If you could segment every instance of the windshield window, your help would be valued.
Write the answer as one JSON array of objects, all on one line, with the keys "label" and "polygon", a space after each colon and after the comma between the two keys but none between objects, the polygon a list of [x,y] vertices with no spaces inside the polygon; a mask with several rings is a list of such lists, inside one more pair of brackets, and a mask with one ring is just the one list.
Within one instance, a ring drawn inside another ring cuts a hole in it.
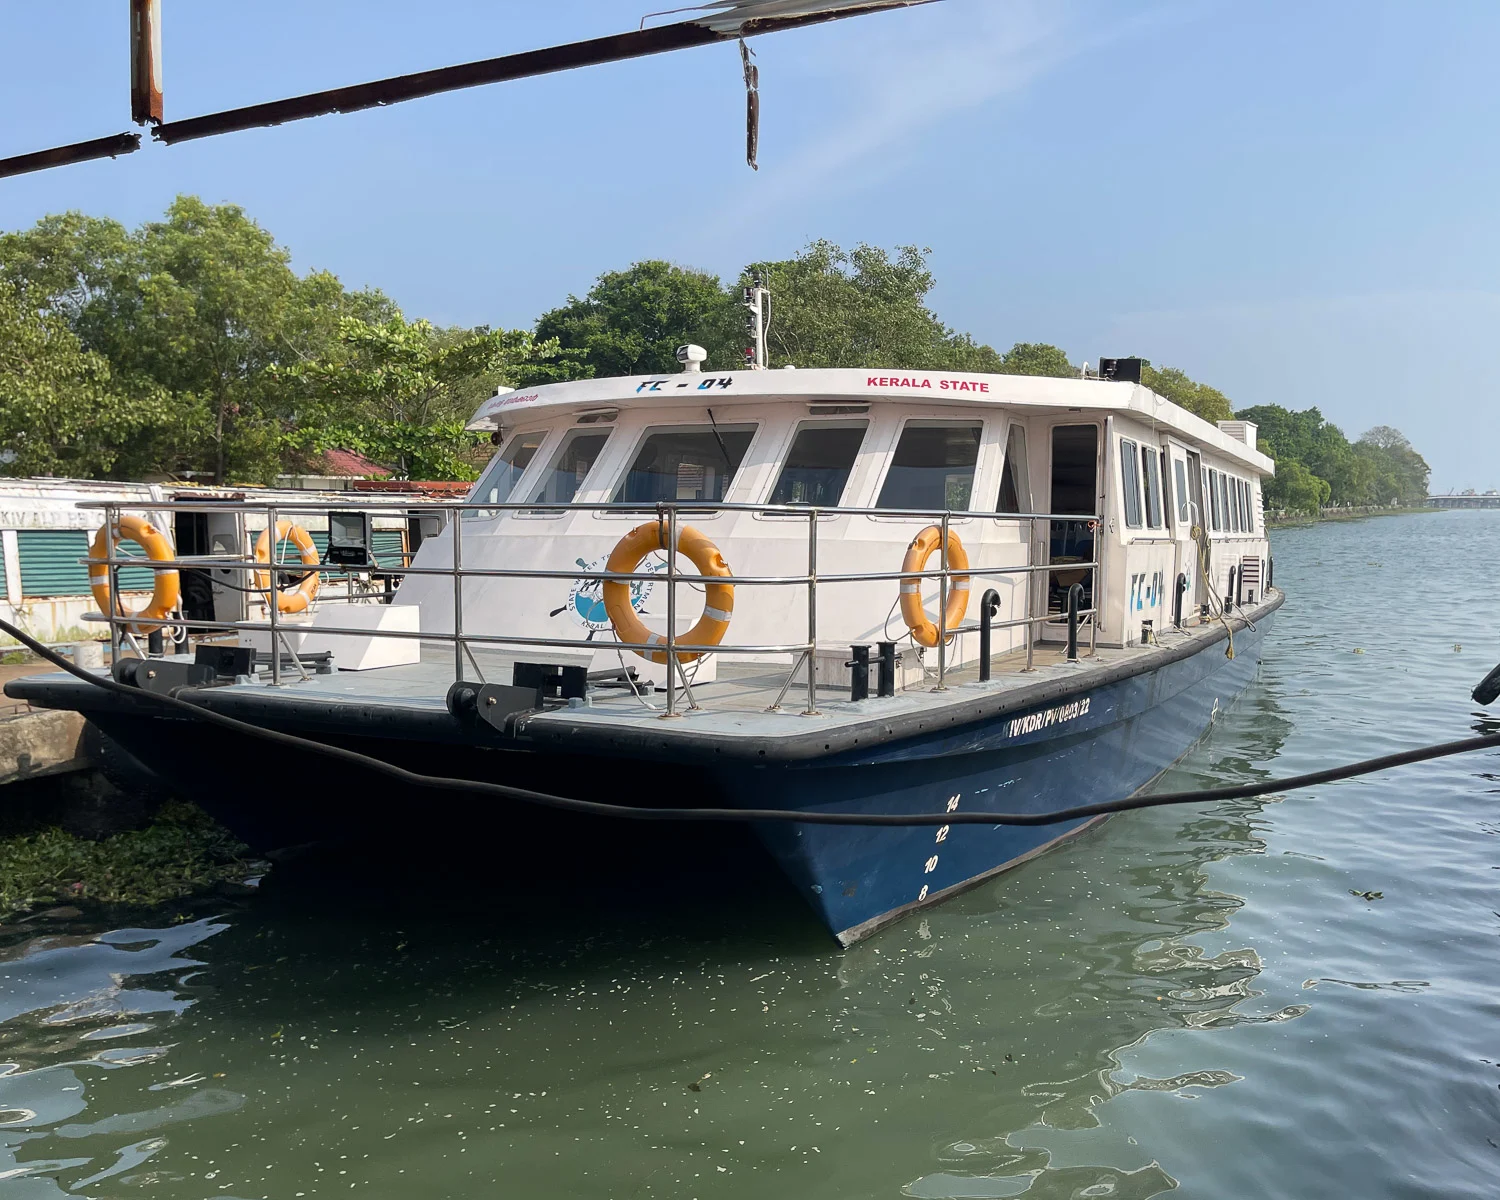
[{"label": "windshield window", "polygon": [[1031,499],[1028,478],[1025,429],[1021,424],[1012,423],[1009,429],[996,511],[1003,514],[1018,514],[1030,512]]},{"label": "windshield window", "polygon": [[672,501],[722,501],[757,429],[754,425],[720,425],[716,431],[706,426],[651,430],[647,435],[635,459],[612,498],[617,503]]},{"label": "windshield window", "polygon": [[587,432],[575,430],[569,432],[553,462],[532,498],[533,502],[564,504],[572,501],[609,438],[609,432]]},{"label": "windshield window", "polygon": [[804,426],[798,431],[770,499],[772,504],[802,504],[822,506],[836,506],[841,502],[848,479],[868,427],[868,422],[854,422],[847,424],[817,424]]},{"label": "windshield window", "polygon": [[[470,502],[504,503],[508,501],[516,485],[545,439],[546,430],[515,435],[491,461],[470,495]],[[494,515],[467,511],[464,516]]]},{"label": "windshield window", "polygon": [[965,511],[969,508],[982,428],[979,424],[954,424],[935,422],[910,422],[904,429],[877,502],[877,508]]}]

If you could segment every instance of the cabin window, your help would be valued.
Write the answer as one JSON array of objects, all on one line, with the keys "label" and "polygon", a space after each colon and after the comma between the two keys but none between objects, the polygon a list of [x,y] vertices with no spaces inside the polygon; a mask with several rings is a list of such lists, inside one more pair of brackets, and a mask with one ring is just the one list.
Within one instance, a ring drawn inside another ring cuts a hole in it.
[{"label": "cabin window", "polygon": [[756,425],[720,425],[715,429],[703,426],[650,429],[635,459],[613,496],[613,502],[722,501],[745,455],[755,431]]},{"label": "cabin window", "polygon": [[797,432],[770,499],[771,504],[802,504],[818,506],[836,506],[840,504],[848,480],[868,428],[868,421],[843,423],[822,423],[803,425]]},{"label": "cabin window", "polygon": [[967,511],[970,506],[973,482],[982,432],[982,425],[919,421],[906,423],[876,504],[880,508],[938,511]]},{"label": "cabin window", "polygon": [[550,468],[532,498],[533,502],[563,504],[571,503],[609,438],[609,432],[588,432],[573,430],[568,433]]},{"label": "cabin window", "polygon": [[1126,526],[1130,528],[1140,528],[1142,524],[1142,512],[1140,488],[1139,448],[1136,442],[1123,438],[1120,443],[1121,453],[1121,482]]},{"label": "cabin window", "polygon": [[1218,483],[1222,512],[1222,524],[1224,532],[1232,532],[1232,519],[1229,498],[1228,477],[1221,471],[1218,476]]},{"label": "cabin window", "polygon": [[1179,524],[1186,526],[1191,522],[1190,500],[1185,463],[1180,459],[1173,459],[1176,499],[1176,505]]},{"label": "cabin window", "polygon": [[1246,528],[1245,509],[1243,498],[1243,482],[1236,478],[1231,481],[1235,520],[1235,528],[1237,532],[1244,532]]},{"label": "cabin window", "polygon": [[1254,505],[1254,497],[1253,488],[1250,483],[1246,482],[1241,484],[1243,493],[1245,517],[1245,531],[1252,534],[1255,530]]},{"label": "cabin window", "polygon": [[1012,423],[1009,428],[996,511],[1003,514],[1022,514],[1032,512],[1027,459],[1026,431],[1024,426],[1018,423]]},{"label": "cabin window", "polygon": [[[546,430],[514,435],[501,452],[494,457],[470,495],[470,502],[505,503],[510,499],[512,492],[546,438]],[[477,517],[494,513],[465,512],[464,516]]]},{"label": "cabin window", "polygon": [[1220,532],[1222,528],[1222,515],[1221,494],[1219,488],[1219,473],[1212,468],[1207,471],[1209,496],[1211,515],[1211,527],[1214,532]]},{"label": "cabin window", "polygon": [[1145,493],[1146,524],[1150,529],[1161,529],[1163,524],[1163,512],[1161,490],[1160,457],[1159,450],[1142,446],[1143,473]]}]

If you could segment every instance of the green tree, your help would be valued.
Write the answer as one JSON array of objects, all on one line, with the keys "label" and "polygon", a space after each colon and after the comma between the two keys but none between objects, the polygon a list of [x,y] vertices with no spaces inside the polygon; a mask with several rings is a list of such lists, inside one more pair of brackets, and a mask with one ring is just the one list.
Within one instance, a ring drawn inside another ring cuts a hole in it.
[{"label": "green tree", "polygon": [[129,232],[114,220],[93,218],[75,211],[43,217],[32,229],[23,232],[0,234],[0,276],[28,295],[28,301],[39,310],[61,316],[76,333],[83,314],[121,288],[132,275]]},{"label": "green tree", "polygon": [[712,369],[727,370],[740,365],[738,343],[732,329],[733,301],[716,276],[655,259],[634,264],[626,270],[602,274],[584,298],[570,296],[567,303],[541,315],[534,334],[539,344],[556,341],[556,354],[531,362],[518,384],[551,382],[558,378],[580,378],[669,373],[680,369],[675,356],[677,348],[692,341],[708,348]]},{"label": "green tree", "polygon": [[1288,459],[1283,463],[1278,461],[1276,477],[1265,484],[1266,503],[1269,508],[1316,515],[1322,506],[1328,503],[1330,490],[1328,482],[1315,475],[1296,459]]},{"label": "green tree", "polygon": [[164,405],[158,396],[137,397],[117,392],[111,385],[109,364],[102,356],[84,350],[59,312],[39,313],[10,282],[0,281],[0,474],[16,476],[61,474],[76,477],[90,477],[109,472],[119,456],[119,445],[143,426],[161,418]]},{"label": "green tree", "polygon": [[1429,493],[1430,467],[1402,432],[1388,426],[1378,426],[1365,433],[1353,448],[1355,456],[1368,467],[1369,481],[1367,487],[1368,503],[1409,505],[1422,503]]},{"label": "green tree", "polygon": [[1232,419],[1233,415],[1231,403],[1219,390],[1193,380],[1183,371],[1175,367],[1156,368],[1146,360],[1142,374],[1142,383],[1156,393],[1209,422]]},{"label": "green tree", "polygon": [[321,356],[337,334],[339,318],[348,314],[381,321],[396,310],[379,292],[347,292],[334,276],[319,271],[300,278],[291,270],[288,253],[236,205],[210,206],[193,197],[179,197],[161,220],[129,232],[116,223],[70,213],[46,217],[29,230],[0,237],[0,276],[18,284],[37,308],[65,320],[84,348],[108,359],[115,390],[123,395],[171,397],[156,421],[135,427],[118,445],[115,473],[207,473],[221,483],[240,478],[268,481],[281,471],[282,433],[293,412],[286,384],[271,368]]},{"label": "green tree", "polygon": [[830,241],[812,241],[796,258],[748,267],[741,280],[742,286],[758,273],[771,291],[771,319],[767,338],[769,366],[939,369],[989,371],[1000,370],[1001,357],[990,347],[951,330],[938,319],[925,302],[936,281],[927,263],[928,251],[912,246],[898,247],[894,257],[884,249],[862,243],[847,251]]},{"label": "green tree", "polygon": [[339,324],[336,344],[327,356],[276,370],[278,376],[296,385],[304,400],[297,423],[283,436],[283,444],[303,454],[334,448],[352,449],[393,467],[399,476],[424,479],[474,478],[473,451],[482,439],[463,428],[478,401],[530,365],[545,362],[558,351],[554,341],[538,346],[528,331],[440,330],[423,320],[409,323],[398,314],[378,324],[346,316]]},{"label": "green tree", "polygon": [[1078,377],[1078,371],[1070,362],[1066,353],[1058,347],[1045,343],[1016,343],[1003,357],[999,369],[1002,373],[1021,375],[1056,377]]}]

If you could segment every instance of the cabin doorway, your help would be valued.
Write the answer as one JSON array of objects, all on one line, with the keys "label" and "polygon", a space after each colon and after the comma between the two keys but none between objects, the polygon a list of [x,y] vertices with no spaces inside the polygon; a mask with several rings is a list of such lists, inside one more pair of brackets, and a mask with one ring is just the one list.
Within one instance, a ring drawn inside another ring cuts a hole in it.
[{"label": "cabin doorway", "polygon": [[1067,564],[1088,564],[1094,557],[1098,532],[1096,518],[1099,501],[1099,428],[1096,424],[1056,425],[1051,432],[1050,479],[1050,513],[1056,515],[1079,514],[1079,520],[1053,520],[1049,523],[1048,564],[1062,569],[1047,572],[1046,610],[1050,613],[1066,613],[1068,592],[1075,583],[1083,585],[1082,609],[1094,607],[1095,574],[1086,567]]},{"label": "cabin doorway", "polygon": [[1208,522],[1205,514],[1203,494],[1203,483],[1204,473],[1201,466],[1201,454],[1190,450],[1185,452],[1187,461],[1188,493],[1191,504],[1187,543],[1183,547],[1183,564],[1181,569],[1187,573],[1190,582],[1186,596],[1191,597],[1193,610],[1199,611],[1207,599],[1204,590],[1203,572],[1200,566],[1200,542],[1192,536],[1193,527],[1199,528],[1205,541],[1207,537]]}]

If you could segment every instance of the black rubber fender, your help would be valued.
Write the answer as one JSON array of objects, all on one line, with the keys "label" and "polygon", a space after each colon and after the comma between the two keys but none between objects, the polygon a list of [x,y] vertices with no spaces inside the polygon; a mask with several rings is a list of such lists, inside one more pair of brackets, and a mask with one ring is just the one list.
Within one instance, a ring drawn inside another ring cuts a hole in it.
[{"label": "black rubber fender", "polygon": [[1497,665],[1473,691],[1472,698],[1481,705],[1487,706],[1500,697],[1500,665]]},{"label": "black rubber fender", "polygon": [[91,735],[95,740],[95,756],[99,773],[119,791],[140,799],[153,806],[177,797],[175,791],[159,774],[143,763],[118,742],[94,728]]}]

